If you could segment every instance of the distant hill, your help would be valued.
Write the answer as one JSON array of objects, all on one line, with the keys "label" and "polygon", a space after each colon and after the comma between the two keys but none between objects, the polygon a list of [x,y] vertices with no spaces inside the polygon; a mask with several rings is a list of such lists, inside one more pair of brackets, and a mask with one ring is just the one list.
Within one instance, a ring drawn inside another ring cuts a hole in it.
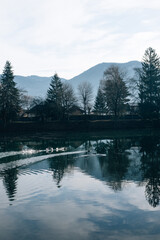
[{"label": "distant hill", "polygon": [[[94,95],[98,92],[97,91],[99,84],[100,80],[103,78],[103,74],[105,70],[109,67],[114,64],[118,65],[121,69],[127,73],[127,77],[125,80],[128,86],[130,87],[130,85],[134,85],[133,78],[131,81],[131,77],[132,79],[134,75],[134,68],[141,67],[141,63],[137,61],[129,61],[131,62],[123,63],[101,63],[97,65],[96,65],[71,79],[68,80],[74,88],[76,90],[80,82],[87,81],[91,83],[93,87]],[[38,96],[45,97],[45,96],[49,87],[51,79],[51,77],[28,76],[27,77],[21,76],[20,76],[16,76],[15,79],[16,84],[17,82],[17,86],[27,91],[29,95],[34,96]],[[62,81],[67,81],[66,79],[62,79]]]},{"label": "distant hill", "polygon": [[44,97],[49,86],[51,79],[51,77],[47,77],[31,76],[23,77],[25,76],[15,76],[15,82],[16,82],[18,87],[22,89],[27,91],[30,96],[39,96]]},{"label": "distant hill", "polygon": [[[134,68],[139,68],[141,67],[141,63],[137,61],[129,61],[131,62],[123,63],[104,63],[98,64],[77,76],[69,80],[69,81],[76,90],[80,82],[87,81],[91,83],[93,87],[94,93],[95,95],[97,92],[97,88],[98,90],[100,80],[103,79],[103,75],[104,71],[112,65],[114,64],[115,65],[119,66],[122,71],[126,72],[126,78],[125,80],[128,86],[132,85],[132,83],[130,83],[131,79],[132,78],[134,77]],[[132,80],[133,81],[133,78]]]},{"label": "distant hill", "polygon": [[[45,97],[51,81],[51,77],[42,77],[34,75],[23,77],[25,76],[21,76],[17,75],[16,77],[15,75],[15,81],[20,89],[26,90],[28,93],[28,95],[36,97]],[[62,81],[67,81],[64,79],[62,79]]]}]

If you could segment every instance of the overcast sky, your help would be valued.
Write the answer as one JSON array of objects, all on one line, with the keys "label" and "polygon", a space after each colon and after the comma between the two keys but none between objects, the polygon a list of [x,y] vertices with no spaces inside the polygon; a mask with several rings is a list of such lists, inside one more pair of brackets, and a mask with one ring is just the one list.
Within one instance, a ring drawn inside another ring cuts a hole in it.
[{"label": "overcast sky", "polygon": [[144,53],[145,49],[151,46],[160,55],[160,0],[64,0],[0,0],[0,73],[3,70],[6,60],[11,61],[15,75],[29,75],[52,76],[56,71],[60,77],[70,78],[101,62],[126,62],[132,60],[141,60]]}]

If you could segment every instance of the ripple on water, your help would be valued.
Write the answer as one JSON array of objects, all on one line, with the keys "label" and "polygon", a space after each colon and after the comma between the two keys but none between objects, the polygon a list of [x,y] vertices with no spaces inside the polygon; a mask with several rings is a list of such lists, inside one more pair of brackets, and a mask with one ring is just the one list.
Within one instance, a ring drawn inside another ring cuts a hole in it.
[{"label": "ripple on water", "polygon": [[[51,193],[51,189],[53,189],[52,173],[50,170],[46,169],[39,169],[41,170],[33,169],[21,169],[21,170],[18,175],[19,176],[18,185],[18,189],[16,199],[16,203],[19,204],[23,204],[29,202],[30,202],[33,204],[39,204],[42,202],[47,201],[49,193],[50,195]],[[56,189],[56,185],[54,188]]]},{"label": "ripple on water", "polygon": [[[56,181],[53,180],[53,171],[50,170],[48,163],[48,159],[56,156],[73,155],[77,154],[84,153],[84,151],[78,151],[74,152],[70,152],[54,154],[47,154],[38,156],[34,156],[28,157],[24,159],[20,158],[20,159],[0,164],[0,172],[4,173],[2,178],[7,175],[8,181],[9,186],[7,192],[8,190],[8,199],[16,204],[30,202],[37,204],[39,202],[45,202],[49,201],[49,196],[52,196],[58,193],[57,188]],[[12,195],[9,196],[10,193],[14,193]],[[15,189],[10,189],[13,187]],[[12,185],[9,183],[12,182]]]},{"label": "ripple on water", "polygon": [[43,174],[50,173],[52,172],[48,169],[35,169],[23,168],[25,169],[21,169],[19,173],[19,175],[25,175],[23,176],[28,175],[34,175]]}]

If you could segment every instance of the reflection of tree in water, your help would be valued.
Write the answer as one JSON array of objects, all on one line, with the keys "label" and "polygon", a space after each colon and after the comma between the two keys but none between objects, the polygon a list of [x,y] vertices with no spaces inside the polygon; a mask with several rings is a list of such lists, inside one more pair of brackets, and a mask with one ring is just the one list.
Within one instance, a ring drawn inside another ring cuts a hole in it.
[{"label": "reflection of tree in water", "polygon": [[151,206],[156,207],[158,204],[159,206],[160,196],[160,181],[154,178],[151,179],[150,178],[146,186],[145,195],[147,200]]},{"label": "reflection of tree in water", "polygon": [[66,172],[69,172],[69,169],[73,167],[73,160],[72,162],[73,157],[71,156],[67,157],[69,156],[62,156],[60,157],[54,157],[54,158],[49,160],[50,169],[53,171],[53,177],[56,182],[57,186],[57,187],[61,187],[60,183],[63,177]]},{"label": "reflection of tree in water", "polygon": [[89,140],[85,140],[83,144],[83,146],[86,151],[90,151],[92,147],[91,141]]},{"label": "reflection of tree in water", "polygon": [[102,141],[96,141],[95,148],[96,152],[102,154],[106,154],[108,144]]},{"label": "reflection of tree in water", "polygon": [[3,178],[3,183],[6,189],[6,191],[10,201],[14,201],[17,185],[17,181],[18,177],[17,178],[18,170],[17,168],[11,168],[13,169],[8,169],[2,172],[1,175]]},{"label": "reflection of tree in water", "polygon": [[158,204],[159,206],[160,198],[160,151],[159,138],[146,137],[142,139],[141,144],[141,151],[142,155],[141,160],[141,167],[143,174],[143,178],[148,181],[147,182],[145,190],[145,195],[147,200],[151,206],[156,207]]},{"label": "reflection of tree in water", "polygon": [[107,178],[109,180],[107,184],[111,186],[115,191],[123,189],[122,188],[122,181],[124,178],[126,173],[129,166],[129,163],[128,152],[125,150],[128,149],[128,144],[127,140],[119,139],[114,139],[114,140],[107,143],[106,142],[106,147],[102,142],[98,148],[102,153],[106,152],[106,159],[102,158],[99,158],[100,163],[102,170],[103,177]]}]

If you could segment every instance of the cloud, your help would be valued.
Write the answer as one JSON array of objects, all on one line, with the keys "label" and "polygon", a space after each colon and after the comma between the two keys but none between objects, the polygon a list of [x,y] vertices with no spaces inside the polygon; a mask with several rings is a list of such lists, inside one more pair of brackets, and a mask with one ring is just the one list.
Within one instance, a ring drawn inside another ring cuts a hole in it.
[{"label": "cloud", "polygon": [[[1,53],[0,64],[0,70],[2,71],[6,60],[10,60],[15,70],[15,74],[30,75],[34,74],[50,76],[56,71],[63,77],[69,78],[74,76],[92,66],[101,62],[114,61],[122,62],[136,59],[140,61],[146,47],[150,46],[160,51],[159,42],[159,27],[158,23],[160,19],[159,13],[160,7],[159,1],[153,0],[152,2],[140,0],[139,1],[123,0],[118,2],[117,0],[67,0],[69,1],[61,0],[33,0],[12,0],[14,1],[7,0],[1,4],[0,15],[0,49]],[[134,48],[139,49],[139,51],[135,50]]]}]

